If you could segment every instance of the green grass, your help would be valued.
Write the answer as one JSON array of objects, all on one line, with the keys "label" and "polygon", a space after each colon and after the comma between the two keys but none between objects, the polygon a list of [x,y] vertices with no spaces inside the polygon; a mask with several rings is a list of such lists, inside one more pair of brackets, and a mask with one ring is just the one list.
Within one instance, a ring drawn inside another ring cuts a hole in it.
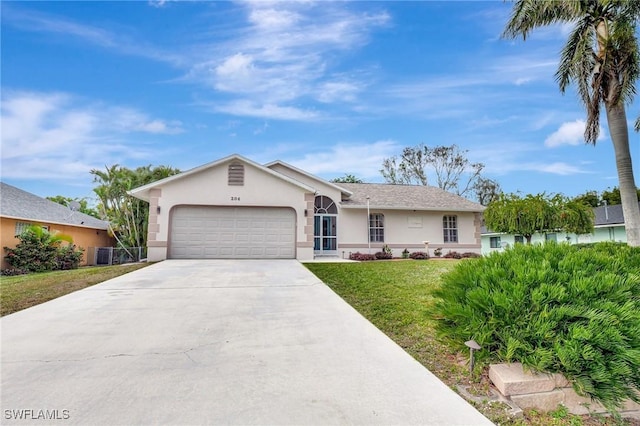
[{"label": "green grass", "polygon": [[75,270],[57,271],[15,276],[0,276],[0,316],[4,316],[53,299],[141,268],[150,265],[147,263],[121,265],[97,267],[83,267]]},{"label": "green grass", "polygon": [[[436,340],[432,321],[427,311],[433,300],[430,293],[441,284],[441,275],[451,270],[460,261],[450,260],[428,260],[424,261],[383,261],[352,263],[308,263],[304,265],[364,316],[446,384],[454,389],[458,385],[468,386],[469,391],[480,397],[489,396],[489,383],[486,370],[478,368],[474,377],[470,377],[468,369],[468,353],[457,353],[450,347]],[[499,404],[492,404],[488,402],[475,404],[480,411],[497,424],[530,426],[555,425],[564,426],[617,424],[613,418],[577,416],[563,412],[539,413],[533,410],[525,411],[524,418],[510,418]]]}]

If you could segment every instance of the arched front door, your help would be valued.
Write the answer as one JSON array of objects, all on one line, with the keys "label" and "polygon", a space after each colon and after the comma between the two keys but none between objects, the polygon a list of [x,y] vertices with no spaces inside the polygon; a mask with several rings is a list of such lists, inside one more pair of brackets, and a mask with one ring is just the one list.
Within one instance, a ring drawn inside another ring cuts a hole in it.
[{"label": "arched front door", "polygon": [[331,198],[324,196],[316,196],[314,207],[314,255],[337,255],[337,207]]}]

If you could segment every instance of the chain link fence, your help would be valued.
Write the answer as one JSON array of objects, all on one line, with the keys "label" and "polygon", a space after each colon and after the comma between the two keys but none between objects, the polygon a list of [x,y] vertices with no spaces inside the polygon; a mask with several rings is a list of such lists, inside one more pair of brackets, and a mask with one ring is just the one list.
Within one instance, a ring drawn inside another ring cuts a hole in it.
[{"label": "chain link fence", "polygon": [[123,264],[128,263],[134,263],[146,259],[147,255],[147,251],[146,247],[117,248],[115,247],[89,247],[87,251],[87,257],[88,265],[95,265],[99,266]]}]

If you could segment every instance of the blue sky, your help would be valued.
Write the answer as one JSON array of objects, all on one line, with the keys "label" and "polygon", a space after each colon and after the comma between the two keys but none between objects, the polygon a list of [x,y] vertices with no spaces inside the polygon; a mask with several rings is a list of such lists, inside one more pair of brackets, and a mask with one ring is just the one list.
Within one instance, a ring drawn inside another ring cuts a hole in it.
[{"label": "blue sky", "polygon": [[[538,30],[526,41],[500,39],[512,5],[501,1],[447,2],[170,2],[3,2],[2,6],[2,180],[41,196],[94,197],[91,169],[118,164],[133,168],[144,165],[165,165],[187,170],[236,152],[262,163],[279,159],[327,179],[350,173],[368,182],[383,182],[379,171],[384,158],[400,154],[403,147],[424,143],[430,146],[458,144],[472,161],[486,164],[484,175],[498,181],[506,192],[559,192],[570,195],[617,186],[614,154],[605,121],[596,147],[583,144],[584,111],[573,89],[561,96],[554,78],[559,52],[570,28],[562,25]],[[630,134],[636,181],[640,181],[640,135]],[[627,108],[630,125],[640,112],[640,100]]]}]

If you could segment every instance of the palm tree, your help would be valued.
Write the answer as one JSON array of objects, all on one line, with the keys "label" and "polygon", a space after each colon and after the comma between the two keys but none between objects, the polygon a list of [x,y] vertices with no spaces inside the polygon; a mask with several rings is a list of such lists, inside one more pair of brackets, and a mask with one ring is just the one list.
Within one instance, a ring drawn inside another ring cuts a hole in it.
[{"label": "palm tree", "polygon": [[587,143],[595,144],[599,133],[600,109],[604,105],[611,139],[614,147],[628,244],[632,246],[640,246],[640,212],[633,173],[629,141],[629,132],[625,108],[625,104],[630,102],[635,94],[635,83],[640,75],[640,54],[635,31],[640,18],[640,0],[517,0],[503,36],[510,38],[522,36],[524,40],[533,29],[557,23],[572,23],[574,27],[562,51],[556,77],[562,94],[571,83],[576,84],[580,98],[585,105],[587,116],[584,136]]}]

